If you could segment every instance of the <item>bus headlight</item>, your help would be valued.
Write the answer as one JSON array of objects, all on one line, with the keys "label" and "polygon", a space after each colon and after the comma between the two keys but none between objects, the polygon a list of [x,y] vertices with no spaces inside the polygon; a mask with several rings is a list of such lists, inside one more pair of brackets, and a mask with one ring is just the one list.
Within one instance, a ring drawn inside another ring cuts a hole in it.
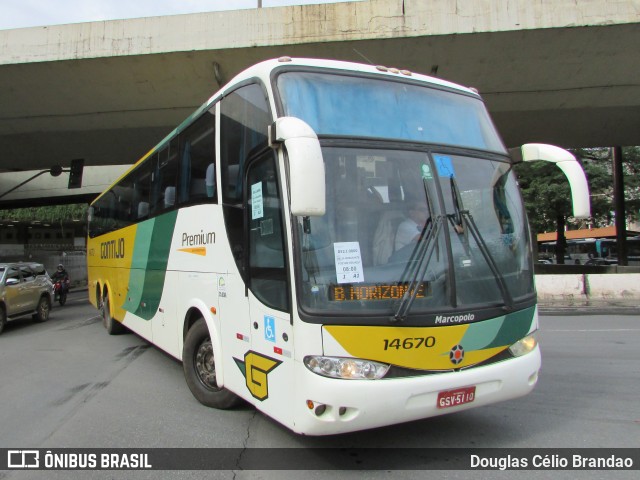
[{"label": "bus headlight", "polygon": [[509,347],[509,350],[514,357],[518,357],[529,353],[534,350],[537,344],[537,332],[532,332],[532,333],[518,341]]},{"label": "bus headlight", "polygon": [[369,379],[371,380],[383,378],[389,369],[389,365],[367,360],[352,358],[331,357],[319,356],[305,356],[304,363],[307,368],[316,374],[332,378],[347,379]]}]

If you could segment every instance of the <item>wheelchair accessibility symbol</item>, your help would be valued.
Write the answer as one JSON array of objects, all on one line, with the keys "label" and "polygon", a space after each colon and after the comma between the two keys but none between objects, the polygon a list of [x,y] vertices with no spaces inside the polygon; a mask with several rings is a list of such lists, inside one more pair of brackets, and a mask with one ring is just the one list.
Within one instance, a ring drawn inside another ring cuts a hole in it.
[{"label": "wheelchair accessibility symbol", "polygon": [[275,318],[270,316],[264,316],[264,330],[265,340],[272,342],[276,342]]}]

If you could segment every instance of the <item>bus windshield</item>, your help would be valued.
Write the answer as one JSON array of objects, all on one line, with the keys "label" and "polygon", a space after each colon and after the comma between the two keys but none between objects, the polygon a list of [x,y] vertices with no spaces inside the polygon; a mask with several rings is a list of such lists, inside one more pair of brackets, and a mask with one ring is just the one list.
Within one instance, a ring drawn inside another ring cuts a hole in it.
[{"label": "bus windshield", "polygon": [[[513,307],[515,302],[533,298],[534,289],[528,229],[521,197],[502,144],[480,99],[468,94],[404,82],[322,73],[294,71],[282,73],[276,78],[284,115],[302,118],[323,138],[323,156],[325,161],[327,210],[325,216],[298,218],[298,282],[300,307],[308,314],[384,316],[397,318],[446,311],[470,311],[473,307],[502,306]],[[367,137],[366,143],[356,141],[353,137]],[[393,140],[412,141],[412,145]]]},{"label": "bus windshield", "polygon": [[400,301],[408,288],[414,288],[411,314],[490,305],[502,306],[533,295],[533,280],[528,230],[520,195],[510,165],[505,162],[439,151],[408,151],[335,146],[323,148],[326,171],[327,209],[325,216],[298,218],[298,228],[301,308],[309,313],[352,313],[395,315]]},{"label": "bus windshield", "polygon": [[324,73],[294,71],[280,74],[277,79],[278,88],[286,115],[300,118],[309,124],[318,135],[336,135],[354,137],[372,137],[404,140],[461,146],[505,153],[505,149],[493,125],[481,100],[477,97],[457,92],[403,82]]}]

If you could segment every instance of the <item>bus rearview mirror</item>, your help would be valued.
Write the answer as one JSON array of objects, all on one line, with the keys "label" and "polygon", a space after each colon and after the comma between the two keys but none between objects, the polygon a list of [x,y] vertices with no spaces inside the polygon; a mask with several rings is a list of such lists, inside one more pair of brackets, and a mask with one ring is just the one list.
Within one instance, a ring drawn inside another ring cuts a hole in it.
[{"label": "bus rearview mirror", "polygon": [[519,148],[510,149],[511,156],[514,163],[534,161],[545,161],[554,163],[563,171],[569,182],[572,196],[573,216],[577,218],[589,218],[591,215],[590,208],[589,189],[587,179],[584,171],[579,163],[573,155],[568,151],[556,146],[545,144],[526,144]]},{"label": "bus rearview mirror", "polygon": [[325,170],[320,143],[314,130],[305,122],[295,117],[280,117],[272,124],[269,130],[269,143],[272,148],[276,148],[283,143],[288,157],[291,214],[298,216],[321,216],[325,214]]}]

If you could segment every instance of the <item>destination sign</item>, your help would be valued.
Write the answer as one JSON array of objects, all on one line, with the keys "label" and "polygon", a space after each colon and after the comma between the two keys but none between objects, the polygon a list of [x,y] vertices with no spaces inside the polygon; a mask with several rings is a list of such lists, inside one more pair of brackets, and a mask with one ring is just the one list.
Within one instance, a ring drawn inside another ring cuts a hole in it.
[{"label": "destination sign", "polygon": [[[329,288],[329,300],[338,302],[343,301],[365,301],[388,300],[400,300],[409,289],[409,285],[405,283],[403,284],[394,284],[390,285],[380,284],[353,284],[331,285]],[[428,282],[420,282],[417,287],[416,298],[424,298],[428,295],[429,286]]]}]

